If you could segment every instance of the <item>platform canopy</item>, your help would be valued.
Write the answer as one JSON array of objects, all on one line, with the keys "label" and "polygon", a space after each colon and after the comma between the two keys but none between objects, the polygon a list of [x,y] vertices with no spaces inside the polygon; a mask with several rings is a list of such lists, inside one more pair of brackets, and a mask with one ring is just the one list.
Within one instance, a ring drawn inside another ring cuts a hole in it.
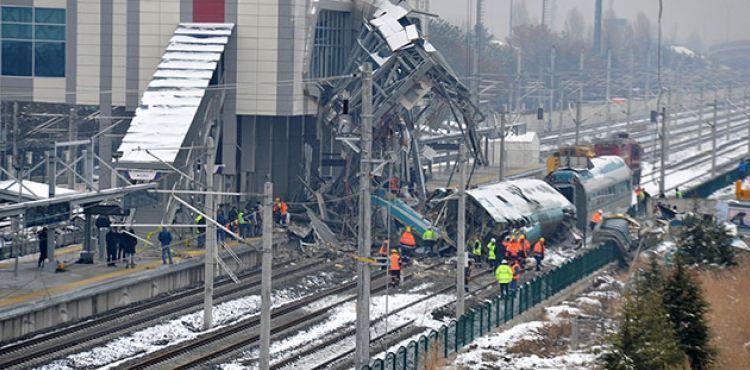
[{"label": "platform canopy", "polygon": [[[141,102],[118,150],[123,153],[120,163],[137,164],[157,164],[161,162],[174,163],[193,124],[205,124],[195,119],[233,30],[234,24],[226,23],[181,23],[175,31],[150,82],[143,94]],[[153,155],[147,154],[146,150],[150,151]]]},{"label": "platform canopy", "polygon": [[[25,180],[20,185],[18,181],[12,179],[10,180],[0,181],[0,198],[1,200],[14,202],[18,200],[19,190],[21,193],[22,201],[47,199],[49,192],[49,185],[47,184]],[[55,191],[56,196],[77,194],[79,192],[66,188],[56,186]]]}]

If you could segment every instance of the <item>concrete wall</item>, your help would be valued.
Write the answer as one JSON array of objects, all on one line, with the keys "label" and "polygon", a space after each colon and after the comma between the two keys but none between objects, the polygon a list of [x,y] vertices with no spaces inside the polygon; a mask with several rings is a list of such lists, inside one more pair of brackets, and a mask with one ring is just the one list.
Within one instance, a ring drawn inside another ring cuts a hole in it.
[{"label": "concrete wall", "polygon": [[[66,323],[81,320],[120,307],[152,298],[162,293],[179,290],[201,283],[204,276],[203,259],[196,260],[176,265],[172,268],[148,271],[80,289],[76,291],[63,293],[48,299],[41,299],[5,308],[0,311],[0,343],[24,335]],[[260,266],[261,253],[247,247],[242,247],[235,250],[243,263],[243,269]],[[277,255],[292,248],[293,244],[287,239],[275,241],[274,246]],[[229,256],[222,256],[229,266],[234,267],[234,263]]]}]

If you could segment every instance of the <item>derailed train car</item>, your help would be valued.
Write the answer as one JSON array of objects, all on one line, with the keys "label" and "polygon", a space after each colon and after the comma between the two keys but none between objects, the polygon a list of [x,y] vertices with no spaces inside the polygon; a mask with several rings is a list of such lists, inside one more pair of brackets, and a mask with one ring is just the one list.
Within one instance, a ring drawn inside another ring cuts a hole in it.
[{"label": "derailed train car", "polygon": [[625,213],[632,204],[633,193],[631,181],[631,171],[622,158],[617,156],[603,156],[589,159],[588,168],[560,168],[547,176],[547,182],[560,192],[565,198],[575,205],[578,229],[584,230],[589,219],[596,210],[602,209],[609,213]]},{"label": "derailed train car", "polygon": [[567,230],[566,222],[570,223],[574,216],[574,205],[543,180],[529,179],[522,179],[491,184],[467,191],[470,209],[469,213],[475,230],[481,230],[472,237],[478,237],[486,241],[490,238],[495,238],[499,241],[512,230],[523,228],[529,240],[532,244],[541,237],[548,239],[555,238],[561,230]]}]

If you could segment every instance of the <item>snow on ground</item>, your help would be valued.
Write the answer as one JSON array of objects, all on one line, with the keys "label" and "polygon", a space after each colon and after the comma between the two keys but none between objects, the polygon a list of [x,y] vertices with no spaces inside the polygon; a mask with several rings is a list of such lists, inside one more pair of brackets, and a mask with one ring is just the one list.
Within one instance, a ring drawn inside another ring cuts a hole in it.
[{"label": "snow on ground", "polygon": [[[429,329],[438,328],[445,323],[432,318],[432,311],[453,301],[453,296],[449,294],[441,294],[425,299],[435,287],[428,282],[405,291],[388,294],[379,294],[371,297],[370,315],[372,324],[371,331],[371,338],[376,338],[385,334],[386,330],[385,312],[392,312],[424,299],[424,301],[407,308],[397,313],[389,315],[387,321],[388,330],[410,322],[417,327]],[[312,347],[340,334],[343,330],[353,328],[356,320],[356,306],[354,300],[332,308],[326,318],[321,322],[283,339],[274,341],[271,346],[271,361],[277,362],[295,353]],[[297,364],[304,364],[305,367],[322,362],[339,354],[354,349],[353,335],[325,348],[326,350],[300,359],[288,368],[298,368]],[[248,369],[257,369],[257,348],[244,353],[231,363],[221,365],[220,368],[227,370]],[[307,310],[313,312],[339,301],[344,297],[338,296],[315,302]]]},{"label": "snow on ground", "polygon": [[[155,325],[116,339],[96,348],[71,355],[64,359],[57,360],[40,368],[46,370],[70,369],[100,367],[105,368],[113,367],[127,360],[157,351],[170,345],[174,345],[194,338],[206,332],[201,331],[203,323],[203,309],[190,314]],[[287,303],[301,299],[331,286],[336,280],[334,274],[327,272],[321,272],[316,275],[303,278],[292,287],[274,290],[272,296],[272,307],[278,307]],[[260,296],[252,295],[215,305],[213,309],[214,321],[214,331],[238,321],[248,318],[258,313],[260,309]]]},{"label": "snow on ground", "polygon": [[575,256],[578,250],[571,249],[553,248],[548,248],[545,252],[544,259],[542,262],[542,266],[549,266],[556,267],[561,265]]},{"label": "snow on ground", "polygon": [[[577,297],[571,302],[564,302],[559,305],[545,308],[544,320],[521,323],[501,332],[496,332],[478,339],[458,354],[452,364],[448,364],[447,369],[495,369],[500,368],[504,370],[539,369],[588,369],[595,367],[602,340],[605,328],[612,325],[613,311],[609,308],[613,302],[619,299],[623,284],[608,274],[604,274],[595,278],[590,289]],[[580,329],[578,350],[572,348],[570,341],[572,327],[571,317],[577,317]]]}]

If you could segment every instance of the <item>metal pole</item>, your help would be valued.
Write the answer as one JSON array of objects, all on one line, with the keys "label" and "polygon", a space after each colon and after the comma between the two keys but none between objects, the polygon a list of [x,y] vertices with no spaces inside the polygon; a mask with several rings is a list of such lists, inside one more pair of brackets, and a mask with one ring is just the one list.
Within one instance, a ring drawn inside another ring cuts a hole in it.
[{"label": "metal pole", "polygon": [[668,128],[667,123],[667,118],[666,107],[663,107],[661,112],[662,118],[661,147],[660,170],[660,178],[659,189],[660,195],[665,195],[665,168],[667,157],[666,145]]},{"label": "metal pole", "polygon": [[745,102],[746,106],[745,107],[745,111],[746,119],[748,119],[748,136],[747,140],[748,144],[748,151],[750,154],[750,93],[749,95],[747,91],[745,91]]},{"label": "metal pole", "polygon": [[517,56],[516,69],[516,79],[518,87],[516,94],[519,96],[515,99],[515,111],[520,112],[523,93],[523,87],[521,79],[522,75],[522,66],[523,58],[522,53],[523,55],[522,49],[518,48],[516,56]]},{"label": "metal pole", "polygon": [[[74,164],[75,158],[76,158],[77,146],[73,145],[69,145],[66,154],[66,161],[72,168],[67,171],[67,185],[69,189],[74,189],[75,185],[75,170],[76,166]],[[76,112],[76,108],[70,108],[68,120],[68,140],[72,142],[73,141],[77,140]]]},{"label": "metal pole", "polygon": [[[206,220],[204,229],[206,244],[206,252],[204,258],[204,316],[203,329],[208,330],[212,328],[213,320],[212,312],[213,304],[214,280],[214,273],[216,261],[215,257],[216,241],[216,228],[214,224]],[[215,158],[213,138],[209,137],[207,148],[208,154],[205,165],[207,193],[205,196],[205,214],[214,217],[214,196],[213,192],[214,166]]]},{"label": "metal pole", "polygon": [[[699,123],[697,128],[698,132],[699,146],[699,151],[703,150],[702,149],[703,138],[702,137],[702,128],[704,124],[704,88],[701,84],[699,91]],[[750,141],[748,141],[748,142],[750,146]]]},{"label": "metal pole", "polygon": [[606,101],[606,133],[609,137],[611,126],[611,65],[611,49],[608,49],[607,52],[606,75],[605,97]]},{"label": "metal pole", "polygon": [[[48,196],[50,200],[55,197],[56,180],[56,167],[55,165],[56,161],[55,157],[56,152],[55,149],[46,152],[46,160],[48,187]],[[45,267],[45,271],[51,272],[55,272],[56,268],[55,253],[55,233],[53,227],[48,227],[47,242],[47,261]]]},{"label": "metal pole", "polygon": [[513,34],[514,20],[514,13],[513,15],[514,9],[514,0],[509,0],[510,9],[509,14],[509,26],[508,39],[512,38]]},{"label": "metal pole", "polygon": [[260,350],[260,370],[268,370],[270,366],[270,342],[271,320],[271,297],[273,246],[272,244],[273,222],[272,216],[273,202],[273,184],[267,181],[264,186],[264,199],[262,221],[263,225],[262,246],[263,250],[262,261],[261,302],[261,317]]},{"label": "metal pole", "polygon": [[500,140],[500,149],[499,172],[499,181],[504,181],[505,153],[505,148],[506,128],[507,106],[505,106],[503,112],[501,112]]},{"label": "metal pole", "polygon": [[467,158],[465,145],[461,144],[459,150],[459,157],[460,165],[458,191],[459,191],[458,208],[457,243],[457,261],[456,272],[457,290],[456,317],[457,319],[463,315],[465,310],[464,293],[465,286],[464,275],[464,270],[467,262],[466,259],[465,236],[466,222],[465,218],[466,206],[465,192],[467,165]]},{"label": "metal pole", "polygon": [[555,65],[556,53],[556,49],[553,45],[550,52],[550,84],[549,107],[549,116],[548,114],[550,132],[552,130],[553,124],[554,99],[555,93]]},{"label": "metal pole", "polygon": [[575,133],[575,145],[577,146],[579,145],[580,129],[581,122],[582,116],[582,111],[581,106],[582,104],[580,96],[580,92],[579,94],[579,98],[576,102],[576,112]]},{"label": "metal pole", "polygon": [[711,128],[712,141],[711,160],[711,173],[712,177],[716,177],[716,162],[717,140],[718,113],[718,100],[715,96],[713,104],[713,124]]},{"label": "metal pole", "polygon": [[565,90],[561,83],[560,91],[560,95],[559,100],[560,104],[558,130],[558,134],[557,147],[560,148],[562,144],[562,139],[564,127],[564,116],[565,108],[564,110],[565,100]]},{"label": "metal pole", "polygon": [[575,146],[579,145],[580,132],[580,128],[582,117],[582,113],[581,108],[583,97],[583,75],[585,55],[584,50],[582,49],[579,56],[579,69],[578,74],[579,84],[578,95],[576,103],[575,135]]},{"label": "metal pole", "polygon": [[[360,257],[366,258],[370,257],[371,237],[371,221],[370,178],[372,127],[372,66],[368,63],[363,64],[362,99],[361,140],[360,188],[359,211],[360,216],[358,253]],[[368,264],[362,261],[357,261],[357,273],[358,277],[356,311],[357,315],[355,365],[358,370],[369,363],[370,353],[369,349],[370,343],[370,268]]]},{"label": "metal pole", "polygon": [[627,125],[627,132],[630,132],[631,128],[632,120],[632,104],[633,92],[633,83],[635,78],[634,69],[634,52],[631,52],[630,57],[630,72],[628,88],[627,101],[626,115]]}]

